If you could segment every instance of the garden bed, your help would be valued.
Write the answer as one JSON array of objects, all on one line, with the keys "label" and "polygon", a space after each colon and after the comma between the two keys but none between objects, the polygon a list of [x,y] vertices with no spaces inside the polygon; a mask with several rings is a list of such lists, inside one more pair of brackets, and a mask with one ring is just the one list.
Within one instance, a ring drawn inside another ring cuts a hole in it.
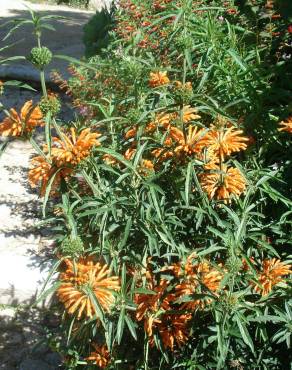
[{"label": "garden bed", "polygon": [[[54,242],[49,258],[52,265],[49,278],[36,302],[54,294],[50,310],[58,319],[58,334],[48,327],[47,341],[66,369],[150,370],[187,369],[206,370],[217,369],[278,370],[288,368],[292,362],[286,350],[290,347],[291,325],[291,210],[292,201],[291,174],[292,92],[290,82],[292,75],[292,28],[289,5],[270,0],[232,1],[159,1],[121,0],[118,7],[98,14],[86,29],[90,59],[70,58],[69,77],[54,71],[53,82],[69,99],[74,115],[60,114],[63,103],[58,94],[47,89],[45,74],[55,55],[43,42],[43,34],[47,31],[49,18],[33,13],[31,26],[36,36],[36,44],[27,58],[39,75],[42,93],[38,102],[27,101],[19,110],[8,110],[7,103],[3,108],[6,117],[0,125],[0,133],[12,140],[21,140],[31,144],[34,151],[27,174],[27,184],[39,194],[44,227],[49,228]],[[8,84],[3,83],[4,94]]]}]

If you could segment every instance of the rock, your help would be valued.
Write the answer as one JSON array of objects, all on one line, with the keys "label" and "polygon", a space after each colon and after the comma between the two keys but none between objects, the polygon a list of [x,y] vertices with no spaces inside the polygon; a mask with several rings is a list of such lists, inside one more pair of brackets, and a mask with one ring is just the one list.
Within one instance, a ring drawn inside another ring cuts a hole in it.
[{"label": "rock", "polygon": [[50,365],[43,361],[39,360],[25,359],[20,365],[19,370],[56,370],[56,368]]}]

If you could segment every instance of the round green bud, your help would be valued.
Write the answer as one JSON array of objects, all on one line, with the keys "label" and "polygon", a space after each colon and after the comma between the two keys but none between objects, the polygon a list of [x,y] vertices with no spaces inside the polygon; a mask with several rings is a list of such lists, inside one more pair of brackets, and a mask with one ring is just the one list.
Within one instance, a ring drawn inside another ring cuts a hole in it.
[{"label": "round green bud", "polygon": [[61,104],[59,99],[57,95],[53,93],[49,93],[47,97],[42,97],[39,106],[44,116],[46,116],[49,111],[53,117],[58,116],[56,115],[60,112],[61,106]]},{"label": "round green bud", "polygon": [[74,257],[82,254],[84,250],[84,245],[80,237],[73,238],[69,237],[66,237],[61,244],[61,251],[63,255]]},{"label": "round green bud", "polygon": [[52,58],[52,54],[50,50],[46,47],[34,47],[27,58],[36,68],[42,69],[51,62]]}]

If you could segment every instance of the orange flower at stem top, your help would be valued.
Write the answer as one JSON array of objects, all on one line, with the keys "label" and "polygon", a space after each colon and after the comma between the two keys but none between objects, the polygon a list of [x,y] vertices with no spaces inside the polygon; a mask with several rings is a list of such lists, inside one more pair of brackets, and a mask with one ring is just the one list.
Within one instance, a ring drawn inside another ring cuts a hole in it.
[{"label": "orange flower at stem top", "polygon": [[203,129],[197,129],[199,127],[189,126],[187,130],[186,134],[181,130],[175,127],[170,127],[170,137],[175,140],[178,144],[175,149],[175,153],[179,155],[183,154],[190,155],[194,153],[198,153],[201,152],[202,148],[201,142],[204,136],[206,131]]},{"label": "orange flower at stem top", "polygon": [[188,326],[188,322],[191,318],[191,314],[183,314],[179,315],[169,314],[163,314],[153,321],[147,325],[151,324],[151,328],[145,329],[149,337],[150,346],[154,346],[154,342],[153,331],[158,332],[163,344],[165,350],[169,348],[172,352],[176,343],[180,348],[188,339],[189,333]]},{"label": "orange flower at stem top", "polygon": [[95,146],[99,146],[100,144],[97,138],[101,136],[101,134],[91,132],[90,128],[82,130],[79,136],[76,136],[76,132],[74,128],[71,128],[70,131],[71,135],[69,136],[63,134],[61,138],[53,138],[53,144],[52,148],[51,153],[54,163],[59,167],[67,164],[76,165],[82,160],[89,156],[91,149]]},{"label": "orange flower at stem top", "polygon": [[291,116],[289,117],[288,117],[286,121],[281,121],[279,125],[283,126],[282,127],[277,129],[279,130],[277,131],[285,131],[292,134],[292,116]]},{"label": "orange flower at stem top", "polygon": [[171,125],[171,122],[174,118],[175,120],[176,114],[174,113],[168,113],[162,112],[158,114],[157,114],[154,120],[155,121],[150,122],[145,128],[145,132],[148,133],[152,132],[158,127],[162,127],[165,129],[169,129]]},{"label": "orange flower at stem top", "polygon": [[154,165],[152,161],[146,159],[142,159],[138,170],[141,175],[143,176],[147,176],[153,172],[154,170]]},{"label": "orange flower at stem top", "polygon": [[215,198],[213,199],[222,200],[226,203],[230,202],[230,198],[235,196],[240,196],[246,188],[246,182],[240,171],[236,168],[232,167],[222,166],[222,171],[218,165],[211,165],[212,168],[210,172],[207,172],[200,175],[200,179],[201,185],[203,190],[206,191],[210,199]]},{"label": "orange flower at stem top", "polygon": [[258,284],[255,285],[254,290],[258,293],[262,294],[264,296],[270,293],[273,287],[282,281],[283,281],[283,277],[292,273],[291,266],[283,263],[279,259],[274,258],[270,259],[263,260],[262,270],[258,273]]},{"label": "orange flower at stem top", "polygon": [[67,168],[59,169],[50,163],[49,163],[47,159],[41,156],[35,156],[31,161],[32,168],[29,170],[28,177],[31,187],[36,187],[39,185],[41,186],[40,193],[41,197],[45,195],[46,190],[49,180],[54,176],[53,182],[51,186],[51,193],[55,193],[61,182],[62,178],[66,180],[72,173],[72,169]]},{"label": "orange flower at stem top", "polygon": [[31,101],[26,102],[21,109],[20,114],[18,114],[14,108],[10,109],[9,116],[4,119],[0,125],[0,135],[5,136],[11,136],[18,137],[23,135],[30,134],[36,127],[44,125],[43,116],[41,111],[38,106],[33,106],[33,102]]},{"label": "orange flower at stem top", "polygon": [[57,291],[57,295],[64,304],[66,309],[69,314],[77,314],[77,318],[80,319],[82,314],[91,319],[96,312],[96,302],[93,300],[96,299],[101,307],[106,311],[110,311],[111,307],[115,301],[113,291],[118,291],[120,288],[118,276],[110,276],[110,272],[108,264],[94,263],[91,258],[85,258],[75,262],[69,259],[65,260],[66,268],[65,272],[61,273],[60,276],[61,285]]},{"label": "orange flower at stem top", "polygon": [[137,133],[137,126],[134,126],[128,130],[125,134],[125,138],[128,139],[135,137]]},{"label": "orange flower at stem top", "polygon": [[174,85],[177,89],[181,89],[192,90],[192,83],[190,82],[186,82],[184,85],[182,82],[178,81],[174,81],[173,83]]},{"label": "orange flower at stem top", "polygon": [[169,83],[170,81],[167,75],[167,74],[166,70],[165,72],[158,71],[160,72],[151,72],[150,74],[149,85],[152,87],[157,87],[162,86]]},{"label": "orange flower at stem top", "polygon": [[192,106],[186,105],[188,106],[184,106],[182,110],[182,119],[183,123],[187,123],[193,120],[196,120],[201,118],[201,116],[196,113],[198,113],[196,108],[190,107]]},{"label": "orange flower at stem top", "polygon": [[[184,279],[181,283],[176,286],[176,293],[177,299],[182,298],[185,296],[191,296],[200,293],[205,290],[206,293],[212,293],[216,295],[220,288],[220,284],[222,280],[224,275],[222,271],[218,268],[213,267],[208,261],[198,261],[195,254],[191,254],[187,259],[185,264],[184,275]],[[199,308],[204,308],[206,304],[211,304],[211,298],[203,299],[195,299],[189,301],[182,304],[182,309],[192,311]],[[178,270],[176,269],[180,276],[182,276],[182,270]]]},{"label": "orange flower at stem top", "polygon": [[250,140],[246,137],[242,136],[242,130],[238,130],[233,127],[225,128],[223,127],[218,130],[215,126],[211,126],[210,131],[207,132],[204,139],[204,145],[208,150],[217,155],[220,160],[224,160],[225,157],[235,152],[238,152],[247,148],[246,142]]},{"label": "orange flower at stem top", "polygon": [[106,346],[107,345],[99,346],[97,344],[93,344],[94,351],[93,351],[89,354],[91,355],[87,357],[86,360],[98,366],[102,369],[106,368],[109,364],[111,360],[109,351],[108,350]]},{"label": "orange flower at stem top", "polygon": [[135,297],[135,302],[138,306],[136,312],[136,320],[140,321],[147,318],[148,315],[156,314],[160,310],[166,311],[170,309],[170,304],[173,297],[166,294],[166,289],[169,283],[165,280],[163,280],[157,285],[152,284],[151,282],[148,288],[154,292],[154,294],[137,294]]},{"label": "orange flower at stem top", "polygon": [[156,286],[153,281],[153,275],[149,271],[145,274],[148,276],[148,288],[155,294],[137,294],[135,297],[135,302],[138,306],[136,312],[136,317],[137,321],[144,321],[144,329],[148,337],[150,345],[154,346],[154,334],[159,334],[165,349],[169,348],[173,351],[175,342],[180,346],[188,339],[187,321],[192,317],[188,314],[180,315],[175,315],[168,313],[171,309],[171,303],[176,299],[174,294],[167,292],[169,282],[165,280],[161,280]]}]

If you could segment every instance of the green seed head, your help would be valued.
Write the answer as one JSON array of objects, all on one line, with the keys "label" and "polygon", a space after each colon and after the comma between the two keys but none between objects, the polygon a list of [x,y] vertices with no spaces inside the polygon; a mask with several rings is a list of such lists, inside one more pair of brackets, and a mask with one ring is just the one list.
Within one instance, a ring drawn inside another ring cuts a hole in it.
[{"label": "green seed head", "polygon": [[61,106],[60,100],[56,94],[50,93],[47,97],[43,97],[40,102],[39,106],[44,116],[46,116],[49,111],[54,117],[60,112]]},{"label": "green seed head", "polygon": [[84,245],[80,237],[73,238],[69,237],[68,237],[64,239],[61,245],[61,248],[62,254],[67,256],[74,257],[81,255],[84,250]]},{"label": "green seed head", "polygon": [[34,47],[27,58],[36,68],[42,69],[51,62],[52,58],[52,54],[50,50],[46,47]]}]

